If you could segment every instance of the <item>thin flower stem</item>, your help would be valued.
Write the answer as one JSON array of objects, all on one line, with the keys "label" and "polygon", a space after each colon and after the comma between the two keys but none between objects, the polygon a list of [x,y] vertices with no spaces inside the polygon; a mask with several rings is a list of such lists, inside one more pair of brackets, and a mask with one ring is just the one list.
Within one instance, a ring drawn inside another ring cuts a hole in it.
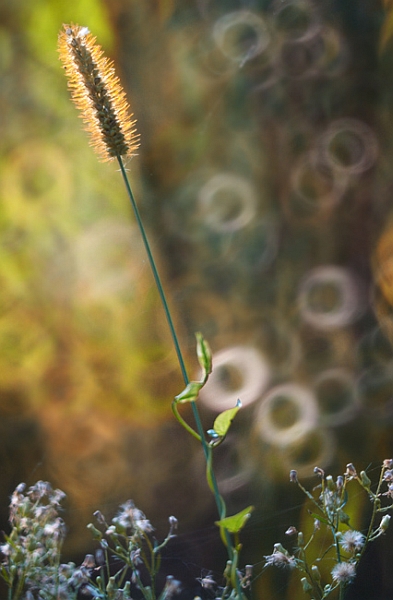
[{"label": "thin flower stem", "polygon": [[[368,530],[366,536],[365,542],[362,549],[359,558],[359,562],[362,557],[365,551],[367,545],[372,535],[376,516],[378,509],[379,497],[380,491],[383,481],[384,471],[384,467],[382,466],[377,487],[375,494],[374,494],[368,490],[366,490],[371,496],[373,500],[373,504],[372,513],[369,524]],[[358,477],[359,484],[363,486],[361,481]]]},{"label": "thin flower stem", "polygon": [[[156,265],[140,214],[127,175],[122,159],[119,155],[117,158],[125,185],[142,238],[151,268],[164,310],[176,352],[185,385],[187,386],[190,382],[177,335],[166,297]],[[209,448],[205,437],[203,428],[198,409],[194,400],[191,405],[197,429],[205,456],[206,461],[209,462]],[[216,478],[213,469],[210,467],[210,476],[214,495],[220,519],[225,518],[225,506],[219,492]],[[233,550],[229,534],[227,530],[225,530],[226,543],[230,560],[233,556]],[[185,428],[191,432],[189,427]]]},{"label": "thin flower stem", "polygon": [[185,385],[189,384],[189,380],[176,332],[167,301],[151,249],[138,208],[131,188],[123,162],[121,157],[117,156],[123,178],[133,210],[143,241],[150,265],[160,297],[163,306],[173,342],[175,347],[176,352]]},{"label": "thin flower stem", "polygon": [[339,587],[339,600],[344,600],[344,592],[345,588],[344,584],[341,583]]}]

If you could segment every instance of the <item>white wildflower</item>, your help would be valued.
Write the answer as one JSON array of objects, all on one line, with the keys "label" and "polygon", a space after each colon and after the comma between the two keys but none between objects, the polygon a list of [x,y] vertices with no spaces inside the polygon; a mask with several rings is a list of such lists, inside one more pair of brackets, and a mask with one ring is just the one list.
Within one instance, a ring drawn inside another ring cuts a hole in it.
[{"label": "white wildflower", "polygon": [[154,529],[150,522],[145,515],[140,509],[136,508],[132,500],[128,500],[127,502],[120,506],[121,510],[118,514],[115,521],[125,528],[134,528],[143,532],[148,533],[153,531]]},{"label": "white wildflower", "polygon": [[353,554],[357,552],[361,551],[365,543],[365,536],[361,532],[353,530],[347,530],[341,535],[340,543],[344,550]]},{"label": "white wildflower", "polygon": [[341,562],[336,564],[332,570],[331,574],[334,581],[338,583],[345,584],[349,583],[355,578],[356,574],[355,565],[349,562]]},{"label": "white wildflower", "polygon": [[153,531],[154,531],[154,527],[153,527],[148,519],[144,518],[145,519],[137,519],[134,523],[134,527],[145,533],[149,533]]}]

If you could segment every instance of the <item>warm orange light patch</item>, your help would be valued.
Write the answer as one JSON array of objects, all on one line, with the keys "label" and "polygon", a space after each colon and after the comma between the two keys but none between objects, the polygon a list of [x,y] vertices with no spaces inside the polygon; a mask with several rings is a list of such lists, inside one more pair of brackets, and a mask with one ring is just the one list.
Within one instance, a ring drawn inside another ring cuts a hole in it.
[{"label": "warm orange light patch", "polygon": [[59,35],[58,44],[60,59],[64,66],[72,99],[79,110],[85,124],[85,128],[89,134],[92,147],[96,150],[101,160],[108,161],[120,156],[125,158],[133,156],[139,145],[139,137],[136,132],[135,125],[136,121],[132,117],[125,93],[118,78],[115,73],[113,62],[104,56],[103,51],[87,28],[72,24],[65,25]]},{"label": "warm orange light patch", "polygon": [[383,295],[389,304],[393,307],[393,223],[390,223],[380,237],[377,245],[374,258],[375,276],[380,289]]}]

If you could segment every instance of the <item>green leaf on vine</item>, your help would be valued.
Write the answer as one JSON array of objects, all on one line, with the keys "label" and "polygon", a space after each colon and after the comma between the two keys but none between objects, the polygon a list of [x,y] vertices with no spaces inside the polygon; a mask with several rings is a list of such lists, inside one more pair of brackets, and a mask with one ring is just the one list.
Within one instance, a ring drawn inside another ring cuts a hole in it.
[{"label": "green leaf on vine", "polygon": [[225,437],[230,427],[233,420],[241,407],[241,402],[242,401],[238,400],[236,405],[234,408],[228,409],[224,411],[218,415],[214,422],[213,429],[216,434],[221,437]]},{"label": "green leaf on vine", "polygon": [[222,528],[226,529],[229,533],[238,533],[244,526],[252,514],[250,513],[254,510],[254,506],[248,506],[247,508],[234,515],[227,517],[215,522],[215,524]]},{"label": "green leaf on vine", "polygon": [[199,382],[191,381],[186,387],[180,394],[175,397],[175,403],[184,403],[196,401],[200,390],[203,386],[203,382]]},{"label": "green leaf on vine", "polygon": [[212,370],[212,355],[210,347],[208,343],[200,332],[196,332],[197,348],[197,355],[199,363],[203,371],[204,375],[204,382],[206,382],[208,376]]}]

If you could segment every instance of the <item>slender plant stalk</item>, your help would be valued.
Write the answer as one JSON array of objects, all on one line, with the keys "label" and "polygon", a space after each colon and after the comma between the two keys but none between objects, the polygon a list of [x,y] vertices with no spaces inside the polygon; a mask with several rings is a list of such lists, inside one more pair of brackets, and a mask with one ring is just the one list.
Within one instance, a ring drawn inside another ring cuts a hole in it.
[{"label": "slender plant stalk", "polygon": [[[142,238],[151,268],[164,310],[176,352],[185,385],[187,386],[190,382],[174,324],[166,297],[146,233],[137,204],[135,200],[121,156],[117,156],[118,161],[125,185]],[[194,400],[191,405],[196,425],[207,463],[211,464],[211,450],[206,440],[198,408]],[[217,507],[220,519],[224,517],[223,510],[223,504],[214,472],[211,467],[210,475]],[[233,549],[229,537],[229,533],[225,531],[227,545],[229,557],[232,561],[233,555]],[[189,430],[191,428],[185,427]]]},{"label": "slender plant stalk", "polygon": [[[135,121],[132,120],[126,95],[115,73],[113,62],[107,59],[87,28],[72,24],[65,25],[59,35],[58,51],[67,76],[72,99],[80,111],[90,138],[90,142],[103,162],[117,159],[153,274],[167,320],[186,389],[190,382],[175,328],[161,281],[137,205],[124,166],[123,158],[132,157],[139,145],[139,137],[135,129]],[[175,406],[174,413],[180,424],[202,444],[206,462],[206,473],[209,486],[213,493],[221,522],[226,516],[225,503],[219,491],[212,464],[212,447],[206,440],[198,408],[194,400],[190,402],[196,426],[196,431],[186,423]],[[239,597],[243,596],[239,579],[236,574],[238,549],[233,546],[229,532],[226,528],[220,527],[226,546],[236,581],[234,586]]]}]

